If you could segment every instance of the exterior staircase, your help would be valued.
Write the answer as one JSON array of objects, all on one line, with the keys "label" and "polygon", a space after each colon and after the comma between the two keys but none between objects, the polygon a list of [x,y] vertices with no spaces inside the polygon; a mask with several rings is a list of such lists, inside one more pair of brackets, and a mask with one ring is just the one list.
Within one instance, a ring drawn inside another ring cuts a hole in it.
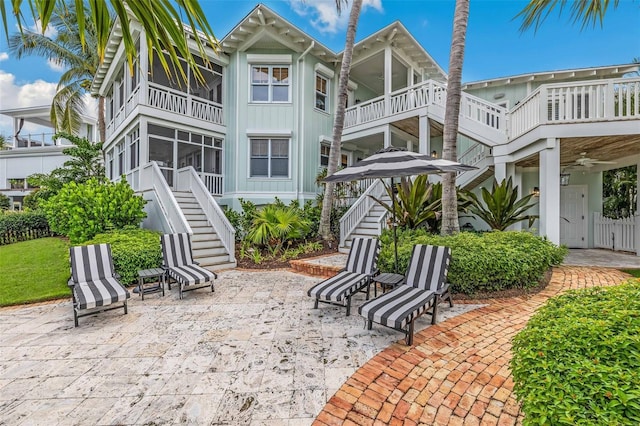
[{"label": "exterior staircase", "polygon": [[230,260],[230,256],[216,232],[209,222],[202,208],[192,193],[185,191],[172,191],[175,198],[187,221],[193,232],[191,240],[192,244],[193,259],[203,267],[212,270],[216,270],[230,268],[236,267],[236,264]]},{"label": "exterior staircase", "polygon": [[[374,202],[371,208],[366,215],[359,223],[355,229],[345,240],[343,246],[339,247],[339,251],[345,253],[349,253],[353,238],[368,238],[380,236],[382,229],[386,228],[384,216],[388,213],[387,210],[377,203]],[[385,196],[381,199],[386,203],[390,204],[391,200],[388,196]]]}]

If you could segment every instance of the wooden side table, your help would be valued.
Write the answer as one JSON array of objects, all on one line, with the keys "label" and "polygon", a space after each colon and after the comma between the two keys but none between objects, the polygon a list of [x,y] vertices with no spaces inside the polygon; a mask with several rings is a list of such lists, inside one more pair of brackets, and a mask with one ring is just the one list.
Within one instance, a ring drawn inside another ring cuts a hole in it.
[{"label": "wooden side table", "polygon": [[[151,268],[151,269],[138,270],[138,286],[135,290],[140,294],[144,301],[144,295],[158,292],[162,292],[163,297],[165,294],[164,286],[165,280],[165,270],[161,268]],[[145,283],[145,279],[152,279],[155,278],[154,282],[149,282]]]},{"label": "wooden side table", "polygon": [[399,274],[391,273],[382,273],[374,277],[373,276],[374,290],[374,297],[377,297],[377,284],[381,284],[380,285],[384,294],[388,290],[395,288],[398,285],[404,280],[404,276]]}]

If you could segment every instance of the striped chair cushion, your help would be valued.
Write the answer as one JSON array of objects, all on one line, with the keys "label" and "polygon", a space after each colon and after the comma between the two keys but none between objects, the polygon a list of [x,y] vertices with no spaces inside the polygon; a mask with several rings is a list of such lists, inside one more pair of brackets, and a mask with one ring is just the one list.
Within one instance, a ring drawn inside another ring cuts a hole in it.
[{"label": "striped chair cushion", "polygon": [[131,295],[115,278],[111,277],[98,280],[76,283],[73,288],[77,309],[89,309],[97,307],[106,306],[118,302],[124,302]]},{"label": "striped chair cushion", "polygon": [[205,283],[213,280],[216,276],[214,273],[195,264],[175,266],[168,269],[169,276],[184,286],[190,286]]},{"label": "striped chair cushion", "polygon": [[419,289],[406,285],[400,285],[391,291],[380,296],[362,305],[359,309],[360,314],[367,319],[391,328],[402,329],[415,318],[421,315],[430,307],[435,295],[433,292]]},{"label": "striped chair cushion", "polygon": [[319,283],[314,286],[308,291],[308,295],[317,299],[335,302],[339,302],[345,300],[347,297],[361,289],[367,282],[369,278],[367,274],[357,274],[346,271],[342,271],[335,276]]},{"label": "striped chair cushion", "polygon": [[113,277],[115,273],[112,258],[110,244],[97,244],[99,245],[77,246],[70,248],[71,270],[72,279],[74,283],[79,283],[102,279],[104,278]]},{"label": "striped chair cushion", "polygon": [[378,239],[370,238],[354,238],[349,253],[345,270],[353,273],[362,274],[372,274],[375,270],[377,266],[377,261],[380,248],[380,243]]},{"label": "striped chair cushion", "polygon": [[164,265],[170,267],[193,264],[190,235],[186,233],[180,233],[178,234],[166,234],[161,237],[161,241]]},{"label": "striped chair cushion", "polygon": [[415,245],[413,249],[406,276],[406,281],[407,285],[424,290],[435,291],[439,289],[445,283],[450,260],[450,247],[423,245]]}]

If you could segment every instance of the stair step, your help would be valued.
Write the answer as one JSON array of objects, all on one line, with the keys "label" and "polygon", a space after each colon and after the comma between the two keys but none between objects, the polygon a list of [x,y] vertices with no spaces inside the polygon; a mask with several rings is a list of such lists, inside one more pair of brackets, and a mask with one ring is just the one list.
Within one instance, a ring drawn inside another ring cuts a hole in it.
[{"label": "stair step", "polygon": [[188,220],[189,224],[192,228],[196,228],[209,227],[209,222],[206,220],[192,220],[194,221]]},{"label": "stair step", "polygon": [[[197,242],[219,241],[219,237],[217,235],[213,230],[213,228],[208,228],[212,231],[210,232],[205,232],[195,233],[195,230],[191,239],[192,243]],[[199,228],[197,229],[201,229],[203,228]]]},{"label": "stair step", "polygon": [[[215,230],[210,226],[194,226],[190,223],[194,236],[191,241],[195,240],[195,236],[205,235],[205,238],[210,238],[209,235],[215,235]],[[202,239],[198,240],[202,242]]]},{"label": "stair step", "polygon": [[199,256],[194,253],[193,257],[194,261],[198,262],[201,266],[206,267],[210,265],[215,265],[217,264],[229,262],[229,255],[225,253],[221,254],[206,256]]},{"label": "stair step", "polygon": [[380,235],[377,229],[373,229],[363,228],[358,227],[351,236],[351,238],[355,238],[359,237],[366,238],[376,237]]},{"label": "stair step", "polygon": [[195,249],[192,250],[194,258],[204,258],[213,257],[221,255],[228,255],[226,248],[222,247],[215,247],[217,248]]},{"label": "stair step", "polygon": [[183,210],[184,215],[187,220],[189,223],[199,221],[207,221],[207,218],[205,214],[203,214],[200,210],[200,213],[187,213]]},{"label": "stair step", "polygon": [[202,209],[198,206],[199,207],[194,207],[190,205],[185,207],[180,207],[183,212],[185,216],[186,216],[190,214],[202,214]]},{"label": "stair step", "polygon": [[211,239],[199,241],[192,241],[192,249],[194,250],[207,249],[223,247],[223,245],[220,239],[217,239],[217,236],[211,235]]},{"label": "stair step", "polygon": [[373,229],[377,230],[378,229],[378,225],[377,220],[374,222],[370,222],[364,221],[360,222],[360,223],[357,228],[358,229],[362,228],[363,229]]},{"label": "stair step", "polygon": [[[209,265],[210,264],[204,265],[199,265],[211,271],[217,271],[227,269],[232,269],[236,267],[238,263],[234,262],[230,262],[229,262],[228,258],[226,262],[220,262]],[[214,286],[216,285],[214,282]]]}]

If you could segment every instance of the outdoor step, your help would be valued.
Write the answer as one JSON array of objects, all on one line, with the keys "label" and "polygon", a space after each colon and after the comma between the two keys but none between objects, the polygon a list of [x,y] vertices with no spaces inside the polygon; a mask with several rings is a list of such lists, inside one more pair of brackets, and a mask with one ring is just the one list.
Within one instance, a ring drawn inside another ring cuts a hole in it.
[{"label": "outdoor step", "polygon": [[[208,249],[215,248],[224,247],[221,241],[222,240],[216,239],[207,239],[209,240],[195,241],[192,240],[192,250]],[[216,236],[211,236],[212,238],[216,238]]]},{"label": "outdoor step", "polygon": [[[216,271],[235,268],[238,264],[235,262],[231,262],[230,263],[228,259],[226,261],[210,264],[212,265],[206,264],[208,265],[200,265],[207,269],[211,271]],[[214,283],[214,288],[216,284],[217,283]]]},{"label": "outdoor step", "polygon": [[[212,230],[210,231],[212,232],[205,232],[195,233],[195,230],[191,238],[192,242],[200,242],[215,241],[219,241],[219,238],[212,228],[208,228]],[[202,228],[197,228],[200,229]]]},{"label": "outdoor step", "polygon": [[203,267],[208,268],[209,266],[221,264],[225,263],[229,263],[229,255],[225,253],[226,254],[221,254],[213,256],[203,256],[199,257],[194,254],[193,258],[195,262],[197,262]]},{"label": "outdoor step", "polygon": [[186,217],[187,215],[191,214],[202,214],[202,209],[198,206],[199,207],[194,207],[190,206],[188,207],[181,208],[181,209]]},{"label": "outdoor step", "polygon": [[198,249],[192,248],[193,256],[195,258],[213,257],[221,255],[228,255],[227,251],[225,247],[219,247],[215,248]]},{"label": "outdoor step", "polygon": [[189,224],[192,228],[196,228],[209,227],[209,222],[206,220],[193,220],[195,221],[188,220]]},{"label": "outdoor step", "polygon": [[187,213],[183,210],[184,215],[188,222],[203,221],[207,221],[207,219],[206,215],[201,212],[203,211],[201,211],[197,213]]},{"label": "outdoor step", "polygon": [[361,228],[366,229],[378,229],[378,224],[377,220],[374,222],[363,221],[358,225],[357,229]]},{"label": "outdoor step", "polygon": [[368,215],[369,216],[365,216],[362,220],[361,223],[372,223],[376,224],[379,222],[381,214],[380,216],[376,216]]},{"label": "outdoor step", "polygon": [[190,203],[184,202],[178,202],[178,207],[179,205],[180,209],[184,211],[186,209],[197,209],[201,210],[201,209],[200,205],[196,202],[188,202]]},{"label": "outdoor step", "polygon": [[356,229],[352,235],[352,237],[362,237],[366,238],[374,236],[379,236],[379,232],[377,228],[376,229],[368,228],[363,228],[359,226]]},{"label": "outdoor step", "polygon": [[210,226],[193,226],[191,223],[190,226],[192,229],[195,238],[195,235],[203,235],[201,234],[208,235],[215,235],[215,230]]}]

